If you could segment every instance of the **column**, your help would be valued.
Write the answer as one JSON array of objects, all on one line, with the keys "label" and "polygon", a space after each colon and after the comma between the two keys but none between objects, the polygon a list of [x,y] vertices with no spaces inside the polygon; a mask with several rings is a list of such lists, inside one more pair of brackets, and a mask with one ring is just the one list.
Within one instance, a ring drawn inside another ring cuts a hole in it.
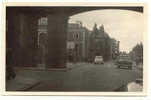
[{"label": "column", "polygon": [[61,14],[57,14],[59,15],[49,15],[48,18],[48,39],[46,59],[46,68],[65,68],[66,66],[66,59],[67,61],[66,52],[67,49],[66,48],[67,32],[67,28],[68,16]]},{"label": "column", "polygon": [[8,32],[6,34],[6,40],[7,48],[12,48],[12,53],[13,65],[18,66],[32,66],[32,67],[36,66],[36,59],[37,43],[37,39],[38,35],[37,30],[38,21],[36,17],[35,16],[30,14],[16,13],[13,11],[12,11],[7,14],[8,26]]},{"label": "column", "polygon": [[6,64],[10,66],[14,66],[17,65],[18,55],[16,55],[17,48],[19,48],[19,40],[18,42],[19,38],[19,24],[17,20],[18,18],[18,16],[16,16],[16,13],[11,11],[7,9],[6,14]]},{"label": "column", "polygon": [[35,15],[27,14],[20,14],[20,33],[19,37],[20,36],[19,40],[20,44],[20,57],[21,55],[20,59],[23,61],[21,61],[23,65],[23,66],[32,67],[36,67],[37,65],[35,64],[37,64],[36,60],[37,54],[38,40],[37,42],[38,36],[38,19]]}]

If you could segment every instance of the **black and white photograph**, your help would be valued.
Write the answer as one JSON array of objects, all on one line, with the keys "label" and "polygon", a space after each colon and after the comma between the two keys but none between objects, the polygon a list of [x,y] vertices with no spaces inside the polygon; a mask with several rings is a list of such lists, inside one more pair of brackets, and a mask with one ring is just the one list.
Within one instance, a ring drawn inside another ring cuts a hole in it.
[{"label": "black and white photograph", "polygon": [[31,93],[46,92],[56,93],[63,92],[66,96],[69,93],[76,93],[80,92],[85,93],[106,93],[104,94],[113,93],[134,93],[137,95],[146,92],[146,75],[145,57],[145,51],[144,46],[147,44],[144,40],[147,34],[146,27],[146,10],[144,4],[135,4],[103,5],[99,4],[95,5],[50,5],[30,5],[12,5],[8,3],[4,7],[5,21],[4,25],[5,31],[5,60],[4,65],[5,92],[33,92]]}]

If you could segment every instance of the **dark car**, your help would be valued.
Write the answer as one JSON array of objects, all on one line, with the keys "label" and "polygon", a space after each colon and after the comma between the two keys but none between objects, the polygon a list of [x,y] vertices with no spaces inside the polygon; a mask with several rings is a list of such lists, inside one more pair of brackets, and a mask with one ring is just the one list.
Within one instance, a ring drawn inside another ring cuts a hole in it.
[{"label": "dark car", "polygon": [[131,57],[126,56],[123,56],[119,57],[116,63],[117,67],[120,68],[125,68],[132,69],[133,62],[132,61],[130,58]]}]

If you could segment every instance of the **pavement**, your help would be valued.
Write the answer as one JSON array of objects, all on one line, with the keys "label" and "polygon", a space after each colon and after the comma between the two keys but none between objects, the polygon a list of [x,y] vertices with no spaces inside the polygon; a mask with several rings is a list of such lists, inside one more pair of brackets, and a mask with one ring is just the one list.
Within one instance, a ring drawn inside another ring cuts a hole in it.
[{"label": "pavement", "polygon": [[33,87],[39,84],[41,82],[33,78],[25,77],[21,76],[17,76],[16,78],[12,80],[8,80],[6,86],[6,91],[20,91],[24,90],[24,91],[28,90]]},{"label": "pavement", "polygon": [[89,63],[81,63],[71,64],[73,63],[68,64],[68,68],[71,70],[37,70],[29,69],[31,70],[23,69],[16,69],[17,77],[13,80],[7,82],[6,86],[6,90],[9,91],[102,91],[100,92],[108,91],[112,91],[116,90],[120,87],[129,83],[130,82],[134,81],[142,76],[142,72],[138,70],[134,69],[133,70],[121,69],[116,68],[116,67],[113,62],[107,62],[103,65],[96,65]]}]

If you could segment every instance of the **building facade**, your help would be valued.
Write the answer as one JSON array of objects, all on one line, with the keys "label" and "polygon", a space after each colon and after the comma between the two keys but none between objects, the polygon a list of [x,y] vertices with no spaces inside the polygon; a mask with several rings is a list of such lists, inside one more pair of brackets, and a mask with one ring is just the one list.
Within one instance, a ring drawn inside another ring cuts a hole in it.
[{"label": "building facade", "polygon": [[89,30],[86,28],[82,26],[82,23],[78,21],[79,22],[73,23],[69,23],[68,26],[67,41],[67,46],[68,60],[71,61],[86,61],[86,60],[88,57],[88,42]]},{"label": "building facade", "polygon": [[47,17],[43,17],[39,19],[38,22],[38,46],[40,46],[44,39],[45,40],[46,40],[47,34],[47,29],[48,21]]}]

